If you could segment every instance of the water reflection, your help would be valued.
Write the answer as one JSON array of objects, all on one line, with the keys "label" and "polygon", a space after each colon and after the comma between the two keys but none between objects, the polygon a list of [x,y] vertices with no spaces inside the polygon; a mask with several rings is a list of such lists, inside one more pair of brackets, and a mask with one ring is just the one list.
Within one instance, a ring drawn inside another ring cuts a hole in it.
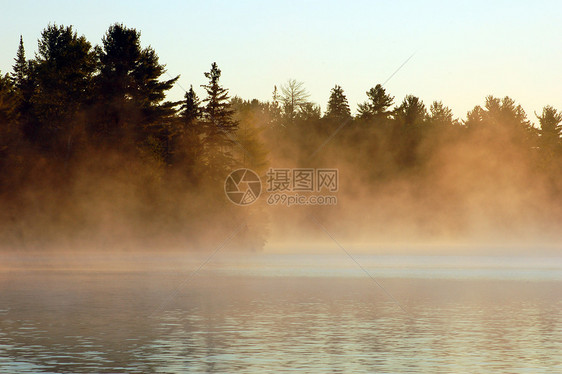
[{"label": "water reflection", "polygon": [[160,271],[96,272],[40,270],[34,271],[7,271],[0,273],[0,373],[151,372],[280,372],[300,369],[305,372],[404,372],[409,373],[462,372],[562,372],[562,283],[558,280],[544,280],[385,278],[380,281],[406,308],[406,314],[367,278],[342,276],[324,277],[231,275],[211,270],[202,272],[187,285],[163,308],[159,308],[168,294],[185,278],[185,274]]}]

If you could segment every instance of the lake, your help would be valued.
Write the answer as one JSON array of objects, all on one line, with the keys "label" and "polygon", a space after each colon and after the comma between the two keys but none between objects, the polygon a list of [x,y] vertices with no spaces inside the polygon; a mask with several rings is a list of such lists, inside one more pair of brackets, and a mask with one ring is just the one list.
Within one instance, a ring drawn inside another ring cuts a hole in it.
[{"label": "lake", "polygon": [[562,258],[427,256],[354,256],[360,267],[346,255],[218,254],[210,260],[206,255],[148,254],[27,256],[7,254],[0,257],[0,372],[5,373],[206,373],[274,373],[299,371],[309,373],[469,373],[477,372],[562,373]]}]

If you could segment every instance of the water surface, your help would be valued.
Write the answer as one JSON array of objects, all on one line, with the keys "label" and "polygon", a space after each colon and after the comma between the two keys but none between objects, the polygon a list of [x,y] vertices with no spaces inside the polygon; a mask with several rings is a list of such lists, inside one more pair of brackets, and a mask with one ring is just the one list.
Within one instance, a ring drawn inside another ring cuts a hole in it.
[{"label": "water surface", "polygon": [[96,256],[63,262],[46,258],[32,261],[5,257],[0,275],[0,373],[156,372],[237,372],[252,373],[300,371],[304,372],[451,373],[477,372],[562,373],[562,269],[560,259],[358,256],[358,260],[378,282],[379,286],[345,256],[300,256],[274,255],[228,256],[219,254],[200,271],[190,276],[204,258],[191,256],[129,256],[128,266],[120,266]]}]

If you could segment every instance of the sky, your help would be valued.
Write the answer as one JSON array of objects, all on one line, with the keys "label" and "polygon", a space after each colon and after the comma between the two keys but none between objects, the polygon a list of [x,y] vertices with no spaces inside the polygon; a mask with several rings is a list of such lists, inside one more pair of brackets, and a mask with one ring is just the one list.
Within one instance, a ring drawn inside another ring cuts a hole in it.
[{"label": "sky", "polygon": [[21,34],[24,39],[28,58],[33,57],[41,31],[50,23],[74,26],[78,34],[85,35],[92,44],[99,44],[109,25],[118,22],[142,31],[141,44],[154,48],[171,76],[182,74],[179,82],[170,92],[170,98],[176,100],[183,96],[182,87],[187,89],[191,83],[199,96],[204,96],[200,85],[207,82],[203,74],[215,60],[222,71],[221,82],[232,94],[247,99],[270,100],[274,85],[281,85],[291,78],[304,82],[312,100],[325,110],[331,87],[338,83],[344,89],[353,112],[366,98],[365,91],[379,83],[383,83],[412,55],[410,59],[384,86],[398,103],[409,93],[418,96],[429,106],[433,100],[442,100],[461,119],[476,105],[481,105],[487,95],[510,96],[523,106],[530,120],[537,122],[535,115],[547,104],[562,110],[562,21],[562,2],[558,1],[329,1],[143,1],[50,1],[40,2],[21,0],[4,3],[0,14],[1,34],[0,70],[4,73],[10,71]]}]

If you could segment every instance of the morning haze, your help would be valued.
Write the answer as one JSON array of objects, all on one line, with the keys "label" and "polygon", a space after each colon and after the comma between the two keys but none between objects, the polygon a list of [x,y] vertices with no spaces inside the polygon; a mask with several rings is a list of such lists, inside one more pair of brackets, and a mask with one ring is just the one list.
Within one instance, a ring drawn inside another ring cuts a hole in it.
[{"label": "morning haze", "polygon": [[286,373],[453,373],[474,372],[545,373],[562,372],[562,177],[561,22],[560,2],[332,1],[171,1],[31,2],[26,0],[3,4],[0,64],[0,373]]},{"label": "morning haze", "polygon": [[[97,45],[78,33],[73,26],[50,24],[41,33],[36,54],[30,57],[22,37],[11,70],[2,75],[2,228],[0,232],[4,250],[198,250],[242,225],[230,247],[258,251],[299,242],[301,247],[313,247],[330,240],[309,218],[318,216],[332,232],[347,243],[372,250],[396,245],[410,248],[430,244],[487,246],[501,244],[549,248],[559,240],[561,168],[560,111],[548,105],[529,116],[513,98],[486,96],[461,119],[442,101],[427,103],[417,96],[395,97],[385,85],[416,61],[413,54],[379,84],[365,83],[366,95],[354,116],[344,88],[336,83],[331,89],[325,110],[312,101],[305,84],[292,78],[273,86],[270,100],[242,99],[222,84],[223,69],[213,61],[200,86],[178,84],[180,76],[171,76],[153,48],[143,44],[139,30],[119,22],[110,26]],[[262,175],[265,189],[267,169],[276,168],[331,168],[339,170],[338,203],[331,206],[268,207],[265,195],[250,207],[234,207],[223,193],[225,176],[234,169],[249,168]],[[167,95],[175,85],[186,89],[182,100],[172,101]]]}]

